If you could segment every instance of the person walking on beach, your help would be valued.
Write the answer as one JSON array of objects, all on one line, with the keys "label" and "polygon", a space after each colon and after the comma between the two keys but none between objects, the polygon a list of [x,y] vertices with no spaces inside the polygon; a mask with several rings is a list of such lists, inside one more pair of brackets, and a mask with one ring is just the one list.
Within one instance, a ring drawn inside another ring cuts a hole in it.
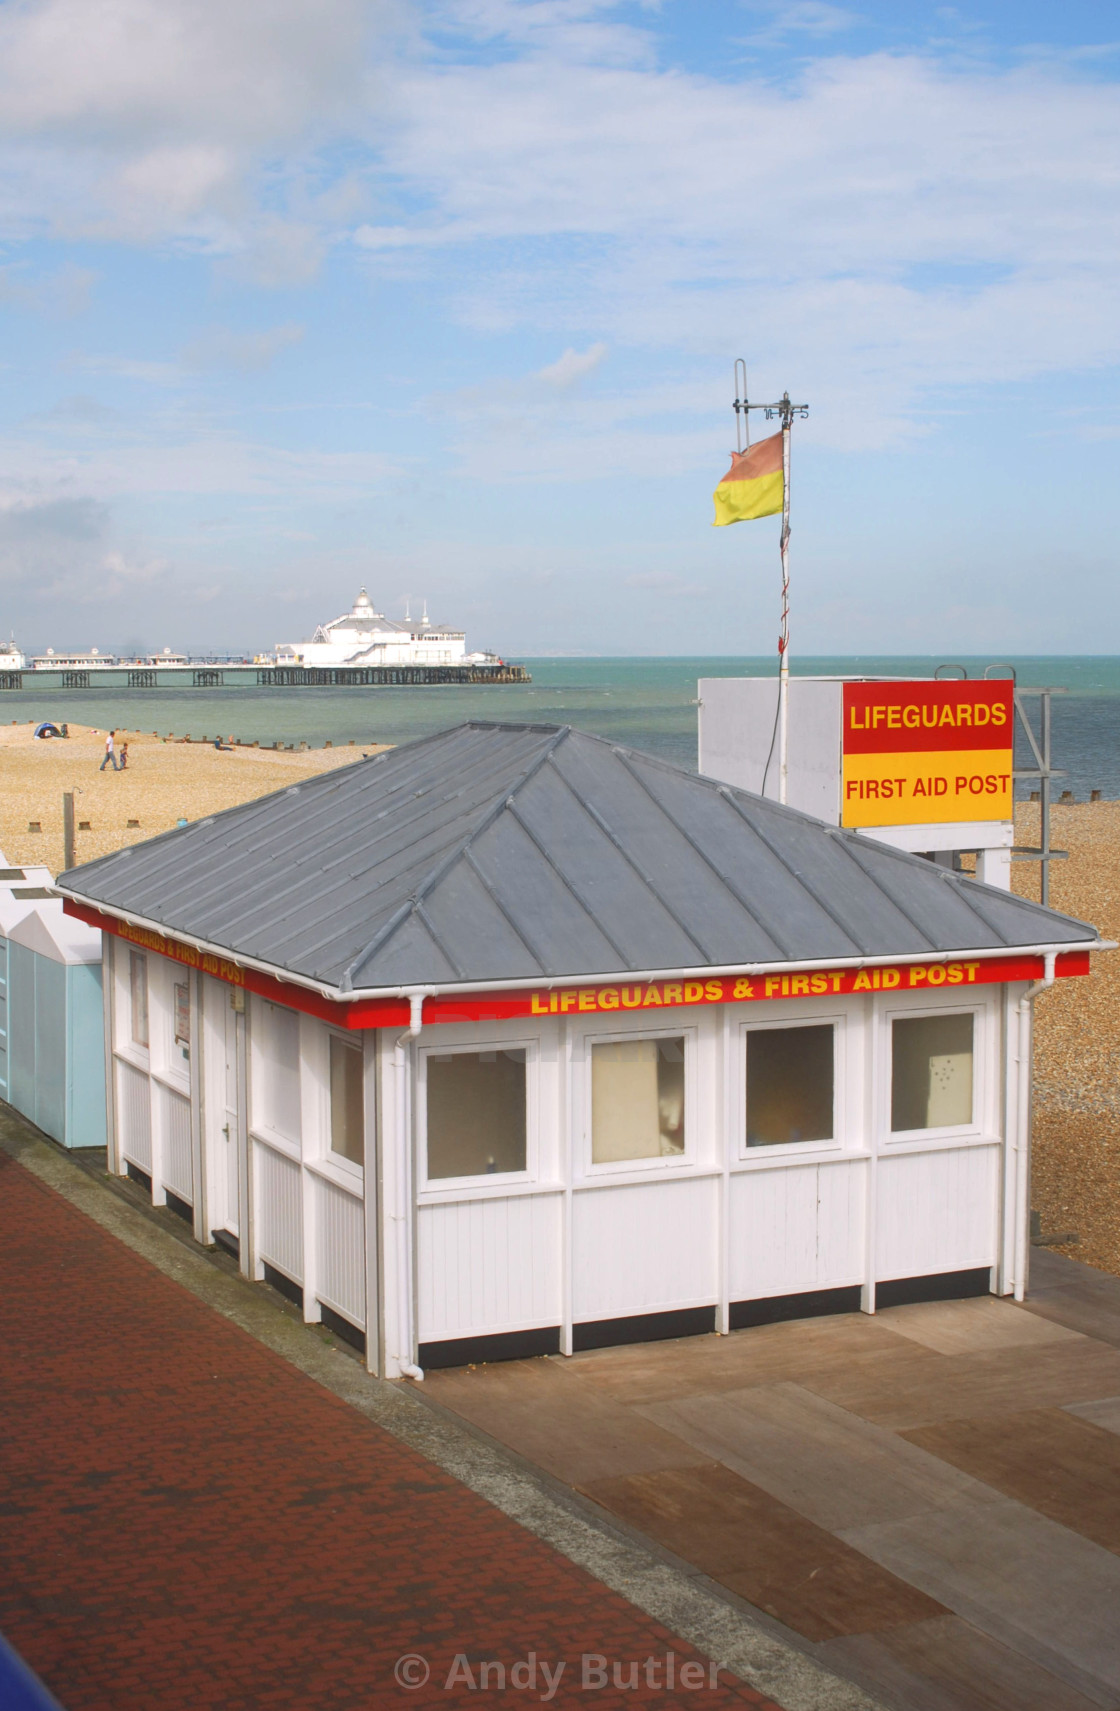
[{"label": "person walking on beach", "polygon": [[126,770],[128,762],[128,742],[124,741],[121,746],[119,753],[119,758],[117,770]]},{"label": "person walking on beach", "polygon": [[99,771],[104,771],[107,764],[114,770],[119,770],[115,752],[115,730],[110,730],[106,738],[105,753]]}]

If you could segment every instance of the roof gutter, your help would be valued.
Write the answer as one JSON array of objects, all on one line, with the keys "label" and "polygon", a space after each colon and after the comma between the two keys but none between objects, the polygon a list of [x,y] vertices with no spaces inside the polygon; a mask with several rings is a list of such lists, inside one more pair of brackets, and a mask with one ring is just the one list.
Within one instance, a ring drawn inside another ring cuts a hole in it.
[{"label": "roof gutter", "polygon": [[723,964],[681,965],[644,970],[625,970],[578,974],[527,976],[493,980],[416,983],[376,987],[355,987],[344,993],[339,987],[239,952],[152,919],[83,896],[56,883],[51,890],[97,912],[155,932],[232,963],[314,992],[333,1002],[348,1003],[360,1000],[396,998],[411,1001],[417,994],[427,997],[466,991],[481,992],[520,991],[529,986],[545,989],[622,977],[637,982],[733,975],[760,976],[770,974],[909,965],[916,962],[936,964],[962,960],[990,960],[1016,954],[1054,956],[1073,951],[1103,951],[1117,948],[1117,942],[1097,938],[1065,942],[1053,942],[893,954],[873,954],[797,960],[781,959]]}]

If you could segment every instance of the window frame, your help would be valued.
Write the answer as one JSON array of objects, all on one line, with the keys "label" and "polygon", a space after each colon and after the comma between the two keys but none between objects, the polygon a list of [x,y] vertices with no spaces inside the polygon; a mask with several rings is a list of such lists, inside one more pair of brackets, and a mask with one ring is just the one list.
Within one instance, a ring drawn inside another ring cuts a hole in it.
[{"label": "window frame", "polygon": [[[473,1195],[499,1198],[509,1192],[539,1185],[539,1039],[532,1036],[505,1038],[491,1036],[483,1039],[449,1041],[435,1040],[420,1045],[416,1083],[417,1126],[417,1193],[426,1199],[462,1199],[465,1190]],[[526,1144],[526,1166],[523,1171],[435,1177],[429,1176],[428,1123],[428,1058],[517,1051],[525,1052]]]},{"label": "window frame", "polygon": [[[152,1013],[151,996],[152,984],[149,954],[129,945],[127,989],[128,993],[128,1021],[127,1044],[135,1052],[145,1054],[145,1059],[150,1061],[152,1026]],[[146,1036],[143,1040],[138,1039],[136,1033],[136,986],[135,971],[138,965],[143,968],[143,983]]]},{"label": "window frame", "polygon": [[[699,1029],[694,1017],[685,1022],[685,1013],[675,1006],[657,1010],[665,1019],[661,1026],[653,1026],[653,1018],[643,1018],[644,1026],[582,1032],[578,1048],[582,1085],[579,1107],[582,1118],[578,1156],[580,1168],[577,1182],[629,1181],[637,1177],[655,1179],[668,1173],[696,1170],[703,1160],[699,1132],[700,1106],[698,1096]],[[635,1043],[644,1040],[658,1041],[681,1038],[684,1043],[684,1147],[681,1153],[652,1155],[641,1158],[595,1162],[593,1156],[593,1047],[604,1045]]]},{"label": "window frame", "polygon": [[[849,1095],[850,1088],[849,1065],[851,1008],[846,1007],[806,1010],[782,1003],[784,1015],[760,1017],[756,1012],[738,1019],[735,1044],[734,1139],[730,1154],[733,1164],[764,1168],[768,1162],[810,1161],[864,1149],[857,1148],[858,1126],[853,1126]],[[833,1133],[830,1138],[749,1146],[747,1140],[747,1035],[751,1032],[830,1025],[833,1035]]]},{"label": "window frame", "polygon": [[[880,1037],[881,1064],[877,1128],[880,1151],[923,1150],[940,1145],[956,1145],[962,1142],[990,1140],[997,1134],[989,1108],[991,1030],[993,1019],[991,1000],[978,996],[971,1002],[965,1002],[954,992],[951,1001],[939,1004],[921,1003],[905,1006],[893,1003],[881,1007],[877,1020]],[[965,1014],[973,1016],[973,1055],[972,1116],[967,1124],[901,1130],[891,1128],[893,1086],[893,1025],[896,1020],[915,1020]]]},{"label": "window frame", "polygon": [[[304,1107],[307,1066],[305,1061],[303,1024],[301,1014],[278,1002],[253,992],[248,1006],[247,1049],[248,1068],[247,1081],[247,1128],[251,1137],[297,1163],[306,1157],[305,1119]],[[297,1080],[296,1117],[298,1127],[296,1135],[274,1127],[268,1120],[270,1100],[264,1096],[264,1078],[273,1065],[271,1053],[266,1051],[265,1043],[270,1031],[264,1021],[265,1007],[294,1015],[298,1024],[295,1068]]]},{"label": "window frame", "polygon": [[[327,1164],[350,1182],[364,1184],[365,1160],[369,1153],[370,1131],[366,1080],[367,1066],[363,1032],[356,1030],[350,1033],[327,1025],[325,1029],[326,1040],[325,1109],[323,1128],[323,1143],[317,1163]],[[362,1100],[363,1162],[359,1163],[335,1151],[330,1143],[332,1130],[330,1056],[332,1038],[336,1039],[358,1054],[361,1070]]]}]

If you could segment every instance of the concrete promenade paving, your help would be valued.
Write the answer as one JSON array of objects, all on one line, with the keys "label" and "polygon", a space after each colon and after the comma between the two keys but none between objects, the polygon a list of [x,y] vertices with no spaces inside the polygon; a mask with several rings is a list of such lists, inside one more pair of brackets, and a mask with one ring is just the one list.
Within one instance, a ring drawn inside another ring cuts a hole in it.
[{"label": "concrete promenade paving", "polygon": [[[635,1600],[677,1608],[695,1624],[704,1596],[674,1582],[672,1571],[550,1504],[546,1490],[493,1469],[462,1435],[290,1321],[274,1341],[315,1345],[307,1366],[325,1363],[321,1383],[233,1321],[256,1312],[259,1294],[151,1225],[36,1139],[5,1110],[0,1128],[0,1397],[0,1630],[68,1711],[349,1711],[357,1707],[507,1704],[702,1706],[704,1711],[777,1705],[725,1670],[713,1673],[710,1655],[569,1557],[599,1550],[605,1576],[633,1584]],[[790,1683],[785,1711],[871,1703],[716,1605],[705,1620],[757,1659],[759,1675]],[[437,1464],[460,1455],[476,1486],[492,1481],[494,1504]],[[567,1555],[545,1541],[550,1528],[573,1543]],[[523,1504],[533,1532],[500,1510]],[[207,1271],[217,1278],[212,1305],[204,1300]],[[391,1431],[370,1418],[382,1407]]]}]

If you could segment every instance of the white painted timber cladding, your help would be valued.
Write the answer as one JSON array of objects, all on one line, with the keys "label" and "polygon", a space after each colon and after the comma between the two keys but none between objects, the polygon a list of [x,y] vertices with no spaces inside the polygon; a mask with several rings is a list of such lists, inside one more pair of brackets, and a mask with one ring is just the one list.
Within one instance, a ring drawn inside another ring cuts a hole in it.
[{"label": "white painted timber cladding", "polygon": [[298,1284],[303,1282],[303,1254],[300,1165],[254,1137],[253,1166],[255,1187],[256,1247],[257,1258],[272,1264]]},{"label": "white painted timber cladding", "polygon": [[148,1074],[117,1058],[116,1063],[117,1085],[117,1105],[121,1150],[123,1158],[150,1174],[152,1165],[150,1084]]},{"label": "white painted timber cladding", "polygon": [[418,1221],[419,1341],[434,1341],[480,1332],[500,1332],[561,1323],[561,1195],[529,1195],[421,1206]]},{"label": "white painted timber cladding", "polygon": [[970,1144],[964,1147],[879,1158],[877,1179],[875,1278],[880,1280],[933,1274],[992,1265],[997,1258],[999,1145]]},{"label": "white painted timber cladding", "polygon": [[304,1190],[315,1195],[317,1269],[316,1292],[317,1298],[361,1329],[365,1324],[364,1207],[362,1199],[324,1179],[307,1176]]},{"label": "white painted timber cladding", "polygon": [[735,1302],[861,1283],[865,1264],[865,1208],[868,1162],[862,1159],[754,1170],[733,1175],[730,1186],[729,1255],[729,1298]]},{"label": "white painted timber cladding", "polygon": [[718,1299],[717,1228],[718,1178],[674,1180],[579,1191],[573,1198],[573,1320],[583,1322],[711,1303]]},{"label": "white painted timber cladding", "polygon": [[155,1081],[153,1087],[161,1139],[161,1169],[164,1186],[192,1206],[194,1199],[190,1115],[190,1099]]}]

